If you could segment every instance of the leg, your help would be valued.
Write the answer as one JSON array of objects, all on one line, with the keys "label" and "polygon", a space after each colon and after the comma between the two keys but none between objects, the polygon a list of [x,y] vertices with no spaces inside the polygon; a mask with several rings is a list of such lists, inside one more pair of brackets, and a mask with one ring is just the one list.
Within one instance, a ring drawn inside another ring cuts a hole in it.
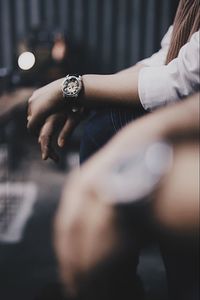
[{"label": "leg", "polygon": [[120,129],[126,125],[131,121],[143,115],[145,113],[142,111],[131,111],[127,109],[102,109],[97,112],[95,111],[92,112],[84,128],[83,136],[81,140],[80,157],[80,162],[82,163],[86,160],[97,151],[105,144],[107,143],[109,139],[117,133]]}]

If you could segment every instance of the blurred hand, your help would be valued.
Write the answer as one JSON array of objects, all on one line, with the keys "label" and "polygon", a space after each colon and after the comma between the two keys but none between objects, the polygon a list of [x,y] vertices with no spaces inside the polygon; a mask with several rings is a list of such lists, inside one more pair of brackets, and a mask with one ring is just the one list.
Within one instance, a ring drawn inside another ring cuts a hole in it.
[{"label": "blurred hand", "polygon": [[17,111],[22,109],[25,108],[26,108],[27,102],[27,98],[30,97],[33,92],[33,89],[29,88],[21,88],[11,92],[7,93],[0,96],[0,125],[3,125],[14,118]]},{"label": "blurred hand", "polygon": [[44,125],[46,118],[55,113],[60,112],[64,110],[67,112],[67,109],[65,101],[63,101],[63,99],[61,87],[62,81],[64,79],[59,79],[35,91],[29,99],[28,114],[28,122],[27,127],[32,131],[37,133],[38,134],[43,124]]},{"label": "blurred hand", "polygon": [[156,221],[170,232],[178,233],[185,236],[192,235],[198,236],[199,232],[199,223],[200,219],[199,212],[199,139],[199,132],[197,137],[192,139],[194,140],[185,138],[185,141],[177,141],[174,145],[174,155],[172,168],[170,170],[163,179],[154,196],[153,209]]},{"label": "blurred hand", "polygon": [[116,228],[116,218],[114,208],[106,203],[105,198],[106,196],[95,188],[95,184],[83,182],[80,178],[81,174],[74,173],[71,177],[65,187],[62,197],[60,207],[59,207],[55,222],[55,232],[54,239],[56,252],[60,269],[60,273],[62,281],[64,284],[67,292],[72,296],[76,296],[76,294],[79,290],[79,285],[91,270],[99,263],[108,257],[118,245],[118,236]]}]

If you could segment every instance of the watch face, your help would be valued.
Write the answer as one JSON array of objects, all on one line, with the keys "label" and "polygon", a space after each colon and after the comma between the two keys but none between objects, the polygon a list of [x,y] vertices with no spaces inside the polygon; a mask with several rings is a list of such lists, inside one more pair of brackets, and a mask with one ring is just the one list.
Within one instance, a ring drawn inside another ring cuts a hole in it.
[{"label": "watch face", "polygon": [[77,97],[81,89],[81,82],[75,77],[71,76],[70,78],[66,79],[66,82],[65,80],[63,91],[66,96]]}]

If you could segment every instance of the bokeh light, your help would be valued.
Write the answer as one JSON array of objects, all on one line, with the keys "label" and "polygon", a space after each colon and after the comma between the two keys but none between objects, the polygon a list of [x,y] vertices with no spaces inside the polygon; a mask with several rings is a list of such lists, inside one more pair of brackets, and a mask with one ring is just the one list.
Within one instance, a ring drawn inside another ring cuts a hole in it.
[{"label": "bokeh light", "polygon": [[35,62],[35,57],[33,53],[29,52],[24,52],[19,56],[18,61],[18,65],[20,69],[25,70],[29,70],[34,66]]}]

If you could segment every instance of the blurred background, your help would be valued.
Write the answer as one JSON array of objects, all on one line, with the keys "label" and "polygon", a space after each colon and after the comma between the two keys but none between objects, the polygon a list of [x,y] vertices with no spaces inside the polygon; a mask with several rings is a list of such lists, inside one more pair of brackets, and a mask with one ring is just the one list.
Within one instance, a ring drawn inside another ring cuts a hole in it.
[{"label": "blurred background", "polygon": [[[179,0],[0,0],[0,296],[2,300],[62,299],[54,256],[51,244],[51,232],[52,220],[60,195],[61,187],[70,168],[78,164],[78,155],[81,127],[77,129],[68,145],[60,154],[60,162],[57,166],[52,162],[41,162],[40,151],[35,139],[28,134],[26,128],[26,107],[27,100],[34,89],[69,73],[111,73],[130,66],[139,60],[149,56],[159,49],[161,39],[173,20]],[[144,255],[140,269],[150,300],[165,299],[164,269],[155,249],[149,255]],[[23,218],[17,216],[22,212]],[[25,210],[25,203],[29,203]],[[14,231],[17,226],[18,232]]]},{"label": "blurred background", "polygon": [[[32,51],[35,56],[36,62],[31,72],[38,71],[38,68],[46,67],[47,60],[51,61],[51,67],[56,65],[63,60],[70,58],[69,66],[72,71],[83,72],[95,72],[110,73],[129,66],[135,63],[139,60],[150,55],[155,51],[159,49],[160,41],[162,37],[173,20],[178,1],[174,0],[79,0],[0,0],[0,68],[6,68],[9,73],[20,72],[17,62],[20,55],[26,51]],[[32,85],[39,81],[36,77],[32,77]],[[44,68],[46,72],[43,77],[48,76],[46,68]],[[65,51],[61,48],[65,46]],[[66,68],[64,71],[66,75]]]}]

